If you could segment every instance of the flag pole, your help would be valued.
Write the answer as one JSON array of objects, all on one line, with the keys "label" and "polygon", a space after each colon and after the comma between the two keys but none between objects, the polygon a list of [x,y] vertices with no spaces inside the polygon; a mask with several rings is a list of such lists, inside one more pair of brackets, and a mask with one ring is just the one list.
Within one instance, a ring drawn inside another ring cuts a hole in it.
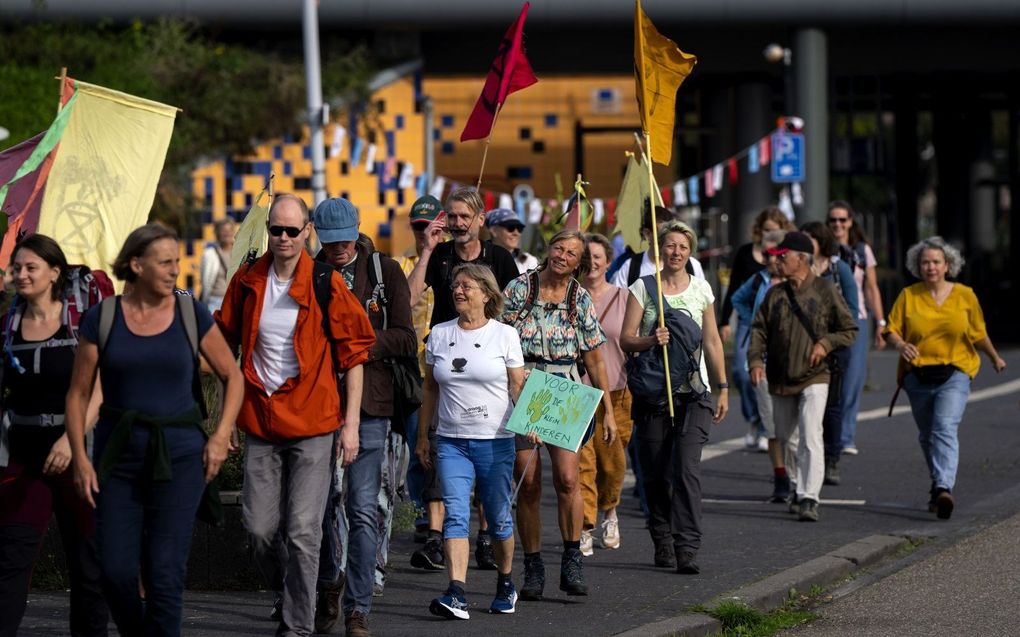
[{"label": "flag pole", "polygon": [[487,156],[493,133],[502,105],[501,103],[497,103],[493,119],[484,149],[479,176],[475,190],[480,192],[480,187],[482,182]]},{"label": "flag pole", "polygon": [[67,75],[67,67],[62,67],[61,72],[59,78],[58,101],[57,114],[61,113],[63,106],[63,95],[64,87]]},{"label": "flag pole", "polygon": [[[650,153],[652,148],[649,131],[644,131],[645,141],[645,146],[648,150],[647,155],[643,147],[642,151],[647,166],[649,182],[649,203],[651,215],[651,222],[653,233],[652,242],[654,261],[656,266],[655,271],[656,295],[658,306],[658,327],[665,327],[664,314],[664,304],[661,277],[660,259],[655,200],[654,195],[656,190]],[[671,420],[675,418],[675,414],[668,350],[668,345],[662,345],[666,385],[668,396],[669,413]]]}]

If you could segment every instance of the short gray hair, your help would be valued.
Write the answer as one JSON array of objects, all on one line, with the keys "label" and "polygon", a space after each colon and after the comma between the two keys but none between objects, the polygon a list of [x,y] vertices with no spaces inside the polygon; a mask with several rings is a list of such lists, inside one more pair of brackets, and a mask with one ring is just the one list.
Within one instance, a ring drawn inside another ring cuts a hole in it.
[{"label": "short gray hair", "polygon": [[956,278],[959,274],[965,262],[959,250],[947,242],[940,236],[933,236],[917,243],[910,247],[906,254],[905,264],[910,274],[916,278],[921,279],[920,260],[925,250],[940,250],[944,255],[948,268],[948,276]]},{"label": "short gray hair", "polygon": [[492,271],[488,266],[474,263],[465,263],[455,267],[452,272],[451,285],[458,275],[464,275],[478,284],[479,288],[487,298],[484,307],[484,313],[487,319],[497,319],[502,315],[504,304],[504,298]]}]

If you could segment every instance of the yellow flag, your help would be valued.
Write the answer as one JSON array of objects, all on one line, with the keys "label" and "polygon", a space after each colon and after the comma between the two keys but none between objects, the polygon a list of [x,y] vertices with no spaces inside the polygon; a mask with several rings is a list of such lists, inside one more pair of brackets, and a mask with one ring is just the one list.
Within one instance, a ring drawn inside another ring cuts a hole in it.
[{"label": "yellow flag", "polygon": [[674,129],[676,92],[698,61],[696,56],[685,53],[671,40],[661,35],[642,10],[640,0],[636,0],[635,29],[635,68],[636,90],[643,131],[649,134],[651,139],[650,153],[653,161],[667,166],[671,160]]},{"label": "yellow flag", "polygon": [[77,81],[77,94],[50,173],[40,212],[37,232],[53,237],[62,247],[68,262],[108,270],[129,233],[147,222],[170,139],[177,108]]},{"label": "yellow flag", "polygon": [[230,281],[235,273],[245,261],[252,257],[257,258],[264,254],[268,248],[268,238],[267,225],[269,213],[269,207],[263,203],[263,198],[268,192],[264,189],[256,198],[254,202],[235,235],[235,241],[231,253],[230,262],[226,279]]},{"label": "yellow flag", "polygon": [[[644,200],[649,196],[649,181],[647,168],[640,163],[634,155],[630,155],[628,161],[625,175],[617,201],[615,215],[616,221],[613,233],[622,233],[625,243],[636,252],[640,251],[642,242],[640,231],[640,224],[644,209]],[[655,205],[663,205],[661,195],[656,184],[653,200]]]}]

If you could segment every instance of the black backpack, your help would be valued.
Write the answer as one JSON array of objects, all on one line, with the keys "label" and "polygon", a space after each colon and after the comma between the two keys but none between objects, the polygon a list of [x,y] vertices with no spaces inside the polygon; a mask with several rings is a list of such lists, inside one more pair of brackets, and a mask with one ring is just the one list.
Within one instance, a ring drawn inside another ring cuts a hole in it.
[{"label": "black backpack", "polygon": [[[686,382],[692,386],[696,399],[708,391],[700,375],[700,366],[702,339],[702,331],[688,311],[670,307],[663,296],[664,318],[665,324],[670,334],[670,341],[668,346],[670,374],[674,397],[680,393],[679,388]],[[635,403],[661,407],[667,404],[666,381],[662,347],[655,346],[626,361],[629,388]],[[647,291],[656,290],[654,274],[641,277]]]}]

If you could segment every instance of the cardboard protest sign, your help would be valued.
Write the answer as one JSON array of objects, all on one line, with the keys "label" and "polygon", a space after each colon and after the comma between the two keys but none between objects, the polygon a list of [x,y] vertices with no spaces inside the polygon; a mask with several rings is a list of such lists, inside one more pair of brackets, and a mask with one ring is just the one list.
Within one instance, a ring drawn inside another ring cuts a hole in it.
[{"label": "cardboard protest sign", "polygon": [[510,431],[524,435],[534,430],[543,442],[577,452],[596,409],[602,397],[603,391],[537,370],[532,370],[506,427]]}]

